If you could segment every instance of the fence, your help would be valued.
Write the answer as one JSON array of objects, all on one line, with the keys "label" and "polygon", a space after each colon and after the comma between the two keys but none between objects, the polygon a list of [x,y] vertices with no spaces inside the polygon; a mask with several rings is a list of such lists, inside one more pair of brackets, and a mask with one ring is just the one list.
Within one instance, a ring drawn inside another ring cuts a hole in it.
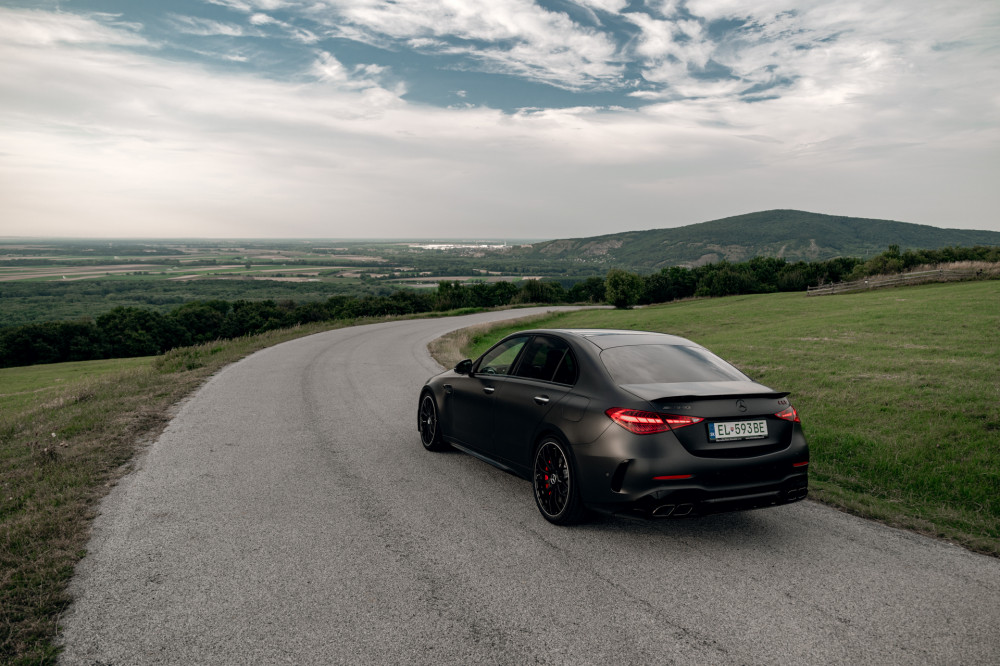
[{"label": "fence", "polygon": [[870,276],[862,280],[827,284],[814,287],[808,287],[807,296],[822,295],[851,292],[910,284],[953,281],[978,278],[982,273],[980,270],[940,269],[926,271],[903,273],[892,275],[880,275]]}]

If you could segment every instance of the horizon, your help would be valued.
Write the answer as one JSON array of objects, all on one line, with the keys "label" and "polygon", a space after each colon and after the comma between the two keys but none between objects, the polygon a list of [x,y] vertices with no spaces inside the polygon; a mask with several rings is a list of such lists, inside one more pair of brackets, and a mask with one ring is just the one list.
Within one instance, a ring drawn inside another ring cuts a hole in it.
[{"label": "horizon", "polygon": [[174,0],[159,4],[119,0],[0,0],[0,234],[16,236],[131,238],[583,238],[623,231],[672,228],[770,209],[818,210],[953,229],[999,230],[1000,108],[993,93],[1000,71],[1000,5],[990,0],[959,0],[946,6],[929,0],[879,0],[854,7],[817,0],[771,0],[751,6],[705,0],[500,0],[490,4],[428,0]]},{"label": "horizon", "polygon": [[545,238],[496,238],[462,237],[449,238],[437,237],[381,238],[321,237],[199,237],[193,236],[179,237],[151,237],[135,236],[129,237],[65,236],[61,237],[49,236],[0,236],[0,243],[13,242],[56,242],[60,241],[75,242],[83,241],[98,242],[141,242],[145,243],[166,242],[181,242],[190,241],[200,243],[225,242],[293,242],[297,243],[328,242],[395,244],[412,243],[450,243],[459,242],[471,244],[534,243],[557,239]]},{"label": "horizon", "polygon": [[231,242],[265,243],[280,242],[308,243],[317,242],[328,242],[387,244],[419,243],[424,244],[447,244],[451,243],[493,245],[497,244],[526,245],[561,240],[574,240],[621,234],[682,228],[770,212],[796,212],[825,217],[896,223],[944,230],[1000,232],[993,229],[946,227],[887,219],[866,218],[784,209],[777,209],[770,211],[759,211],[673,227],[665,227],[646,229],[634,229],[596,234],[592,236],[562,237],[513,238],[473,236],[443,237],[436,236],[382,237],[308,237],[278,236],[240,237],[189,236],[0,236],[0,244],[12,242],[79,242],[83,241],[104,242],[180,243],[189,241],[197,243]]}]

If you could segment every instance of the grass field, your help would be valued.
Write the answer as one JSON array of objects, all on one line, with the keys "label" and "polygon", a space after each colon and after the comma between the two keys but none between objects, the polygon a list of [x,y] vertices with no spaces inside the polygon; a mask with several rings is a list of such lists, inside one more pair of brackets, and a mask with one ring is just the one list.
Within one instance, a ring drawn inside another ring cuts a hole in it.
[{"label": "grass field", "polygon": [[126,370],[148,366],[153,363],[155,357],[141,357],[135,358],[65,363],[0,369],[0,414],[9,414],[29,408],[33,404],[45,401],[61,388],[70,387],[86,381],[91,381],[105,375],[118,373]]},{"label": "grass field", "polygon": [[[801,294],[771,294],[690,301],[627,311],[583,311],[530,323],[532,327],[592,327],[638,329],[669,332],[695,340],[740,367],[753,378],[776,389],[791,391],[791,401],[799,409],[811,450],[811,497],[861,515],[954,541],[981,552],[1000,555],[1000,281],[918,286],[808,299]],[[512,327],[477,336],[465,352],[474,358]]]}]

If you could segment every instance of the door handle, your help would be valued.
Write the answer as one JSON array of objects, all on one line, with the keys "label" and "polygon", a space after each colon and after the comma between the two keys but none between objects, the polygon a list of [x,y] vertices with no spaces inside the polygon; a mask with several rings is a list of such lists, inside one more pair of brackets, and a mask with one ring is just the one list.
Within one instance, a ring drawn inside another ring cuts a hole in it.
[{"label": "door handle", "polygon": [[550,402],[550,398],[545,395],[538,395],[533,398],[534,402],[539,405],[544,405]]},{"label": "door handle", "polygon": [[495,387],[489,386],[485,387],[483,387],[483,389],[484,393],[491,394],[495,392]]}]

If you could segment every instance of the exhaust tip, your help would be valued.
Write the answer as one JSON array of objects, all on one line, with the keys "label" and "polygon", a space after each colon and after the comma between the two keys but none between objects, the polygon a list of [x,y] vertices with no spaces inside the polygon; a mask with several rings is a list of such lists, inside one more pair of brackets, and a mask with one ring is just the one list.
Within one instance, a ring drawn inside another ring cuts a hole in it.
[{"label": "exhaust tip", "polygon": [[797,501],[803,499],[807,496],[808,492],[808,488],[797,488],[792,490],[788,491],[786,495],[787,501]]},{"label": "exhaust tip", "polygon": [[690,514],[693,510],[693,505],[689,504],[682,504],[677,506],[677,507],[673,514],[675,516],[686,516]]},{"label": "exhaust tip", "polygon": [[651,515],[654,517],[667,517],[673,514],[675,510],[676,506],[672,504],[664,504],[666,505],[661,505],[654,508]]}]

